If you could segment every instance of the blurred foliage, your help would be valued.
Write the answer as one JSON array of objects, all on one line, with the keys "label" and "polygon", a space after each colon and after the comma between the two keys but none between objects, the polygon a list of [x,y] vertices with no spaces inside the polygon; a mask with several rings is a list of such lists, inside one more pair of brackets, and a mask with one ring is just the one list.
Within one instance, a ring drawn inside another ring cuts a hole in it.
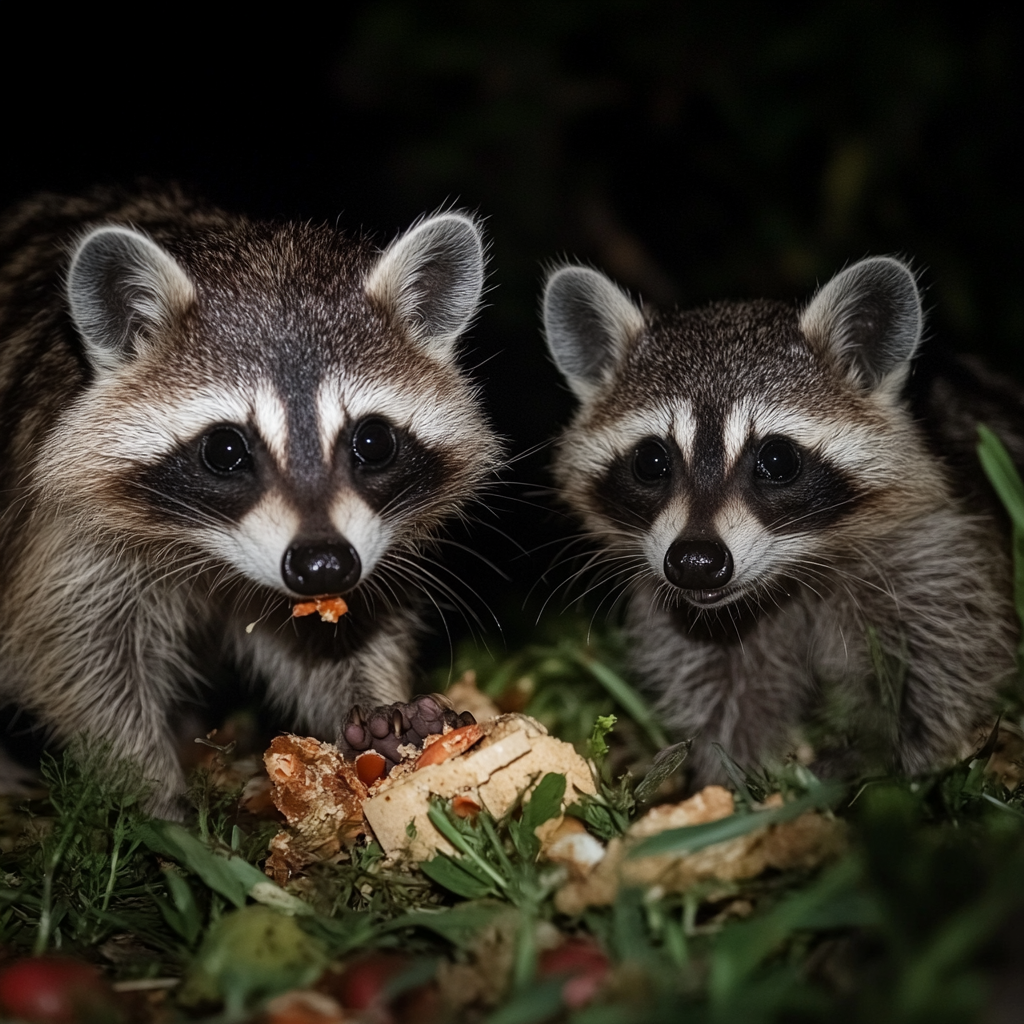
[{"label": "blurred foliage", "polygon": [[963,344],[986,346],[1024,366],[1017,350],[1024,319],[1017,279],[1020,270],[1019,39],[1009,8],[945,13],[932,5],[885,5],[865,0],[777,8],[735,1],[711,5],[620,1],[431,4],[391,0],[364,9],[335,73],[345,103],[379,118],[386,130],[380,155],[391,186],[416,208],[448,196],[476,206],[490,219],[499,287],[492,299],[509,330],[533,333],[538,265],[564,251],[593,261],[655,303],[755,296],[802,296],[844,264],[869,252],[903,252],[926,270],[936,320]]}]

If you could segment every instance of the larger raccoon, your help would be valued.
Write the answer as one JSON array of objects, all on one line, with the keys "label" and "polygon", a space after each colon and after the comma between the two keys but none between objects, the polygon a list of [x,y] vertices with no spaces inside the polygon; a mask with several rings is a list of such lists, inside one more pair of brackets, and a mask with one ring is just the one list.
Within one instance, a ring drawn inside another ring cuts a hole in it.
[{"label": "larger raccoon", "polygon": [[[204,207],[172,191],[128,197],[103,191],[81,200],[45,196],[18,209],[0,229],[0,469],[4,478],[0,531],[0,700],[27,706],[62,740],[81,731],[137,762],[161,786],[153,808],[173,813],[184,784],[167,716],[204,669],[194,652],[211,649],[267,683],[268,696],[293,727],[340,739],[351,706],[408,700],[421,568],[416,558],[444,520],[460,510],[495,465],[500,447],[482,412],[478,390],[456,363],[457,342],[478,308],[485,269],[480,231],[472,218],[453,211],[424,219],[384,250],[326,227],[256,222]],[[289,616],[294,598],[344,593],[350,611],[334,626]]]},{"label": "larger raccoon", "polygon": [[[907,772],[923,771],[962,751],[976,728],[990,719],[998,691],[1014,673],[1015,627],[1007,546],[984,486],[950,471],[975,461],[973,413],[949,381],[936,376],[913,411],[905,393],[924,324],[919,294],[912,271],[894,258],[870,258],[845,269],[820,289],[805,308],[769,301],[717,304],[689,312],[645,313],[606,277],[591,269],[568,265],[549,275],[542,304],[549,351],[582,405],[559,446],[555,470],[564,496],[604,548],[603,561],[630,592],[627,619],[636,671],[672,730],[695,741],[690,755],[696,784],[722,777],[716,743],[741,764],[755,765],[785,753],[797,723],[828,724],[818,765],[833,772],[855,770],[882,752],[891,767]],[[1019,434],[1022,405],[1015,395],[1007,421]]]}]

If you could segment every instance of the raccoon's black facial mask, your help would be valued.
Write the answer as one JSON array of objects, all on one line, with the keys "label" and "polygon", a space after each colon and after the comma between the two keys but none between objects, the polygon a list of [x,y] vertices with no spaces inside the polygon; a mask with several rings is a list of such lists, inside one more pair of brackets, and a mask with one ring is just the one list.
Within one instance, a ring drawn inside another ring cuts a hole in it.
[{"label": "raccoon's black facial mask", "polygon": [[219,424],[206,431],[198,438],[178,445],[159,462],[141,470],[136,478],[136,485],[142,492],[147,506],[178,522],[193,523],[197,516],[223,523],[238,522],[257,504],[265,488],[265,478],[270,457],[258,435],[246,427],[235,424]]},{"label": "raccoon's black facial mask", "polygon": [[448,469],[443,455],[427,446],[410,432],[395,426],[383,418],[374,416],[365,419],[356,424],[347,438],[340,438],[337,459],[347,461],[353,485],[374,511],[397,513],[416,506],[442,491]]}]

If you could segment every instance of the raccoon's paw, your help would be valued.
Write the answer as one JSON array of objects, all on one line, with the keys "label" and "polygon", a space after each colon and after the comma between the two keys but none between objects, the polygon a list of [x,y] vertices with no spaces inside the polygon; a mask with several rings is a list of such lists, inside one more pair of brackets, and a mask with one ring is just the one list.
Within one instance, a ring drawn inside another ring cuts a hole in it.
[{"label": "raccoon's paw", "polygon": [[343,737],[347,745],[357,753],[372,748],[385,757],[388,771],[402,759],[398,747],[409,744],[420,747],[427,736],[442,732],[447,725],[453,728],[475,723],[475,719],[470,712],[457,713],[434,695],[422,695],[407,703],[399,703],[368,708],[355,705],[350,711],[343,728]]}]

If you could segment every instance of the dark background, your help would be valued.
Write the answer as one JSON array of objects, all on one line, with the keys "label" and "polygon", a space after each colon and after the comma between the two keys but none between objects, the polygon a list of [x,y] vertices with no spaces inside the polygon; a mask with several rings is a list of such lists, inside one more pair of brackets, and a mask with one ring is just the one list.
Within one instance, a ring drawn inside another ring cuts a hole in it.
[{"label": "dark background", "polygon": [[[480,515],[533,553],[527,557],[487,525],[463,539],[501,565],[509,582],[456,552],[450,567],[466,581],[465,596],[486,622],[485,604],[501,617],[510,646],[524,637],[564,569],[538,581],[571,528],[543,493],[549,441],[572,407],[546,357],[538,329],[537,302],[544,265],[567,253],[602,267],[649,302],[695,304],[724,297],[804,297],[845,263],[871,253],[903,253],[921,270],[931,333],[957,349],[981,351],[1010,373],[1024,375],[1021,275],[1020,42],[1009,9],[957,9],[862,2],[788,5],[786,15],[761,4],[693,5],[611,1],[431,4],[396,0],[353,4],[325,20],[279,4],[269,15],[230,18],[157,7],[137,10],[137,25],[29,10],[24,28],[4,30],[3,205],[42,189],[75,191],[96,183],[129,183],[140,176],[179,181],[219,205],[256,216],[338,221],[348,229],[372,229],[384,243],[422,212],[456,203],[484,215],[492,245],[489,302],[469,340],[467,362],[479,367],[493,419],[517,456],[507,475],[511,481]],[[456,637],[468,627],[455,613],[448,620]]]}]

